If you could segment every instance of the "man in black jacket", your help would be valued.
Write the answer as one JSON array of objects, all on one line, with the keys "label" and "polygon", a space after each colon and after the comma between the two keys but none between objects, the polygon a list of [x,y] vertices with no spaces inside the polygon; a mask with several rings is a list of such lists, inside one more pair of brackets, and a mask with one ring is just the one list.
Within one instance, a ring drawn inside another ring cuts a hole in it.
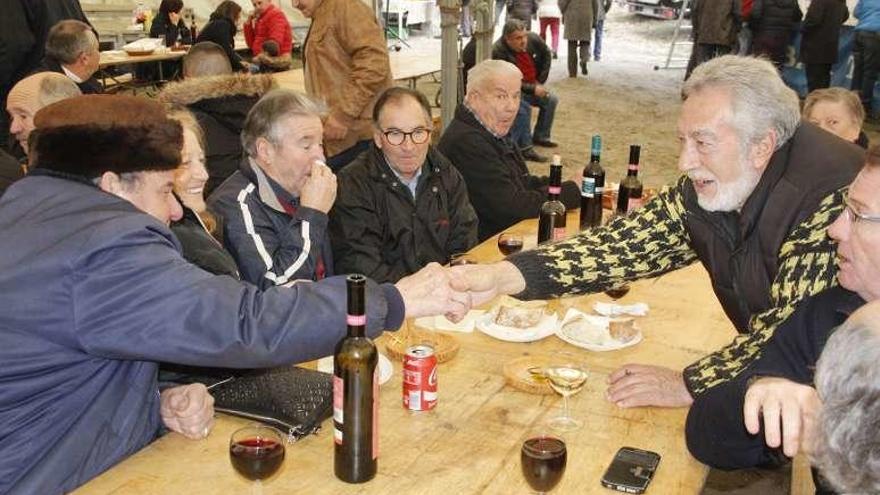
[{"label": "man in black jacket", "polygon": [[158,98],[167,104],[184,106],[193,112],[205,133],[205,155],[209,178],[205,188],[205,196],[209,195],[230,176],[238,170],[243,154],[240,137],[247,114],[260,97],[277,85],[269,75],[233,74],[230,63],[223,48],[213,42],[202,42],[193,46],[183,60],[184,81],[167,84]]},{"label": "man in black jacket", "polygon": [[[839,287],[833,287],[804,301],[780,327],[765,347],[761,356],[733,380],[697,397],[690,410],[686,428],[688,446],[694,456],[706,464],[725,469],[778,465],[802,450],[813,450],[809,437],[821,404],[814,388],[814,373],[819,356],[835,328],[866,302],[880,300],[880,197],[875,193],[880,184],[880,148],[874,147],[868,154],[866,164],[849,188],[845,209],[828,229],[828,235],[837,243]],[[864,429],[866,434],[876,433],[872,426]],[[830,397],[823,397],[827,405]],[[877,367],[875,362],[866,365]]]},{"label": "man in black jacket", "polygon": [[72,20],[66,20],[58,23],[50,29],[46,45],[46,53],[41,65],[37,72],[48,71],[62,73],[78,84],[83,94],[90,94],[103,93],[103,88],[94,76],[99,67],[100,57],[98,39],[89,25],[80,21]]},{"label": "man in black jacket", "polygon": [[750,17],[749,24],[754,35],[751,47],[751,54],[768,57],[780,71],[786,59],[786,50],[791,41],[792,36],[797,28],[803,15],[797,0],[755,0],[753,6]]},{"label": "man in black jacket", "polygon": [[845,0],[813,0],[810,4],[803,22],[803,31],[800,48],[800,60],[805,64],[808,92],[829,87],[832,67],[837,61],[838,55],[839,35],[842,24],[848,19],[849,13]]},{"label": "man in black jacket", "polygon": [[[486,60],[475,66],[469,73],[469,83],[465,100],[456,110],[456,115],[442,136],[438,148],[460,171],[467,185],[470,199],[479,219],[479,239],[483,240],[524,219],[537,217],[541,206],[546,199],[548,178],[531,175],[519,151],[508,136],[519,107],[522,73],[514,65],[502,60]],[[560,198],[567,208],[579,207],[580,193],[577,182],[565,181]]]},{"label": "man in black jacket", "polygon": [[340,273],[358,272],[380,282],[394,282],[432,262],[447,263],[453,254],[465,252],[477,243],[477,216],[468,199],[468,191],[461,175],[448,160],[431,146],[431,117],[429,103],[422,93],[407,88],[393,87],[382,93],[374,106],[373,117],[375,128],[373,145],[338,173],[339,195],[330,216],[330,232],[334,255],[334,265]]}]

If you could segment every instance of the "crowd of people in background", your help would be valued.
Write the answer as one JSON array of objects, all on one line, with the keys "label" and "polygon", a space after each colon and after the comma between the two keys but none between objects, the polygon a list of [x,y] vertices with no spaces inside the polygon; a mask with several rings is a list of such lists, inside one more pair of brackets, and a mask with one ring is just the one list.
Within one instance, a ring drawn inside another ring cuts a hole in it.
[{"label": "crowd of people in background", "polygon": [[[870,115],[880,60],[880,1],[860,0],[856,6],[854,90],[829,88],[841,27],[850,15],[843,0],[813,0],[804,15],[795,0],[698,0],[693,4],[694,46],[678,122],[680,178],[635,212],[595,229],[488,264],[441,268],[452,258],[524,219],[535,218],[548,194],[549,178],[530,173],[525,160],[546,161],[534,147],[555,148],[551,135],[559,99],[546,86],[563,27],[569,77],[588,76],[588,60],[600,61],[607,0],[497,0],[495,13],[508,12],[489,60],[476,63],[473,41],[462,52],[467,76],[464,97],[440,138],[427,98],[417,90],[394,87],[384,32],[369,6],[358,0],[291,0],[311,23],[307,38],[295,39],[289,21],[274,0],[255,0],[247,17],[236,2],[222,1],[195,36],[182,18],[182,0],[162,0],[149,32],[169,46],[192,44],[180,64],[180,79],[164,86],[155,98],[100,94],[98,35],[79,10],[42,7],[8,11],[25,25],[1,82],[12,146],[0,154],[0,287],[4,300],[0,320],[0,491],[42,493],[73,489],[154,440],[165,427],[191,438],[204,438],[212,426],[212,398],[203,386],[170,385],[157,394],[159,362],[199,367],[263,368],[329,355],[344,329],[344,272],[367,275],[368,335],[397,329],[405,317],[446,314],[453,320],[500,293],[535,300],[601,291],[617,283],[653,277],[698,261],[711,274],[712,288],[738,334],[730,344],[680,370],[625,362],[609,376],[607,399],[619,407],[689,407],[686,444],[697,459],[727,469],[781,464],[800,451],[813,456],[818,486],[852,493],[880,490],[880,476],[858,464],[876,454],[878,305],[880,297],[880,147],[871,147],[861,125]],[[792,40],[799,29],[809,92],[803,103],[780,75]],[[306,94],[279,88],[269,72],[289,67],[296,48],[302,56]],[[580,174],[561,183],[559,200],[572,210],[581,204]],[[233,50],[239,22],[253,58],[245,60]]]}]

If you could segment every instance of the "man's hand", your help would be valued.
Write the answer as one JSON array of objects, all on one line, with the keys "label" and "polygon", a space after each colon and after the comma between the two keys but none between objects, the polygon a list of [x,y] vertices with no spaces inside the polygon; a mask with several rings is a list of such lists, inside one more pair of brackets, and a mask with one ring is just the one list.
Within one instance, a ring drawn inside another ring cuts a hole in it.
[{"label": "man's hand", "polygon": [[214,399],[208,392],[206,387],[202,384],[189,384],[191,385],[173,387],[162,391],[160,399],[160,413],[164,424],[171,430],[179,433],[191,439],[200,439],[207,436],[214,423]]},{"label": "man's hand", "polygon": [[324,123],[323,134],[324,139],[330,141],[343,139],[348,131],[349,125],[343,122],[334,115],[330,114]]},{"label": "man's hand", "polygon": [[761,428],[760,418],[763,417],[764,436],[768,446],[776,448],[782,445],[785,455],[793,457],[800,451],[805,451],[809,454],[812,450],[812,440],[821,403],[816,390],[812,387],[796,383],[783,378],[765,377],[757,380],[751,384],[746,393],[743,409],[744,421],[747,430],[753,434],[758,434]]},{"label": "man's hand", "polygon": [[687,407],[694,401],[685,385],[682,373],[671,369],[656,366],[633,364],[627,364],[614,372],[608,379],[609,387],[606,393],[608,400],[623,408],[648,406],[669,407]]},{"label": "man's hand", "polygon": [[472,305],[470,296],[464,289],[465,283],[454,274],[443,268],[437,263],[430,263],[419,271],[398,281],[396,287],[400,293],[405,303],[406,317],[415,317],[441,315],[446,315],[448,319],[455,322],[460,321],[469,310]]},{"label": "man's hand", "polygon": [[337,180],[331,169],[321,162],[317,161],[313,163],[310,175],[307,179],[300,192],[300,205],[308,207],[325,213],[329,212],[335,202],[337,190]]},{"label": "man's hand", "polygon": [[489,264],[472,264],[456,266],[447,268],[460,285],[460,290],[466,290],[470,292],[471,302],[475,307],[501,295],[515,294],[525,290],[525,280],[515,265],[506,261]]},{"label": "man's hand", "polygon": [[544,86],[540,84],[536,84],[534,90],[534,92],[535,96],[539,98],[543,98],[549,94],[547,90]]}]

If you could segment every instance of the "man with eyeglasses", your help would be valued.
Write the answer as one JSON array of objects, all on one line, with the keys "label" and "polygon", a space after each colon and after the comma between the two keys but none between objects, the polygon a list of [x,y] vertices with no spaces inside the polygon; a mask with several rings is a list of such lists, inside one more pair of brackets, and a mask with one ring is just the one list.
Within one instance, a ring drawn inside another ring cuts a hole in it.
[{"label": "man with eyeglasses", "polygon": [[[775,333],[764,349],[761,356],[736,378],[696,398],[689,412],[686,429],[688,446],[694,456],[706,464],[725,469],[778,465],[802,451],[812,454],[818,446],[813,441],[815,426],[822,403],[814,387],[814,375],[818,358],[830,336],[855,310],[869,302],[880,300],[880,194],[880,147],[875,146],[868,152],[866,163],[849,188],[843,211],[829,227],[827,233],[836,244],[839,285],[804,300]],[[880,363],[867,363],[879,367]]]},{"label": "man with eyeglasses", "polygon": [[422,93],[405,88],[396,87],[383,91],[373,109],[374,132],[372,145],[338,173],[339,188],[337,200],[330,216],[330,232],[335,265],[339,272],[360,272],[379,282],[394,282],[432,262],[447,263],[451,255],[469,250],[477,242],[477,217],[468,199],[467,189],[461,175],[451,163],[431,145],[432,123],[429,104]]}]

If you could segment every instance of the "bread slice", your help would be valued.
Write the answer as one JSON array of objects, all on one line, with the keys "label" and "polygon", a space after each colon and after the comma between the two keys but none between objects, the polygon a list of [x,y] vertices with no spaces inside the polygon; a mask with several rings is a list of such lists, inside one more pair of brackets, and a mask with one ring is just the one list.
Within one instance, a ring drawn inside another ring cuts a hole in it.
[{"label": "bread slice", "polygon": [[547,305],[547,301],[534,301],[522,302],[512,298],[504,298],[498,307],[498,311],[495,320],[496,324],[509,327],[523,329],[537,326],[543,317]]}]

